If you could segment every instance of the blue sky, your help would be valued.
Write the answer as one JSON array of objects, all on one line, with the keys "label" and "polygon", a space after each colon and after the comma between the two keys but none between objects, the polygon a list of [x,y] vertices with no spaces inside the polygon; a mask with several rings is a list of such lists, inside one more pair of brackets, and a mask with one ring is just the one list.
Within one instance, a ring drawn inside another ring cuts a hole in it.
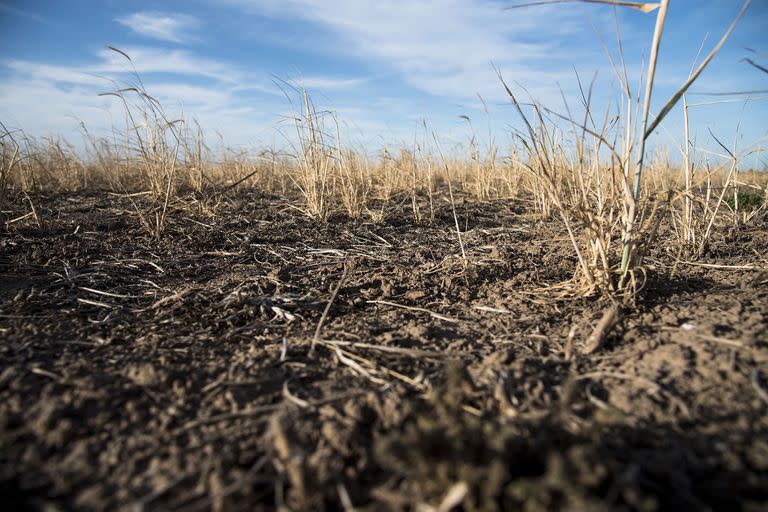
[{"label": "blue sky", "polygon": [[[479,96],[487,102],[497,142],[506,143],[517,122],[493,68],[494,63],[513,87],[524,86],[534,98],[557,110],[564,111],[560,88],[576,111],[578,73],[586,83],[598,72],[594,104],[601,109],[620,94],[597,32],[616,56],[616,21],[611,7],[572,3],[507,10],[520,1],[494,0],[337,0],[87,1],[0,0],[0,121],[35,136],[61,135],[77,144],[80,120],[97,134],[122,124],[120,109],[114,98],[97,95],[114,89],[109,79],[123,84],[131,78],[125,59],[105,47],[112,44],[130,54],[150,94],[158,98],[171,113],[181,110],[196,117],[209,134],[220,133],[229,146],[282,145],[291,107],[276,83],[276,78],[308,88],[319,106],[336,111],[349,141],[366,145],[409,143],[423,120],[450,144],[468,140],[470,128],[461,115],[468,115],[482,136],[488,125]],[[661,50],[654,110],[683,82],[706,34],[705,54],[720,37],[742,4],[734,0],[672,1]],[[700,94],[768,89],[768,76],[743,61],[748,56],[768,67],[768,0],[755,0],[728,43],[691,90],[688,102],[697,104],[726,99],[745,99],[744,95],[707,96]],[[697,146],[717,150],[708,130],[729,145],[764,147],[768,127],[768,92],[748,101],[699,105],[690,110]],[[647,52],[656,15],[617,8],[627,66],[636,84],[643,57]],[[681,143],[681,110],[674,110],[655,141],[664,145]]]}]

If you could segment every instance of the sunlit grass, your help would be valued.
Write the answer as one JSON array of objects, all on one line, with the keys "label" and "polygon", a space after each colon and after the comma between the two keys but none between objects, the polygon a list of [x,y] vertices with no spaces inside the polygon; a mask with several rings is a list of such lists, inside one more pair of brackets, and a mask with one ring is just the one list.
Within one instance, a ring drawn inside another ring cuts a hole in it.
[{"label": "sunlit grass", "polygon": [[[608,55],[625,103],[616,109],[601,109],[592,103],[592,85],[580,84],[580,105],[560,113],[511,88],[499,72],[499,88],[506,91],[524,126],[508,149],[500,146],[489,125],[487,136],[465,115],[472,136],[464,144],[444,153],[439,136],[424,125],[424,136],[408,145],[386,145],[377,155],[345,143],[341,135],[340,120],[334,112],[318,108],[307,90],[288,88],[286,96],[294,110],[291,135],[286,136],[288,150],[266,149],[256,154],[211,149],[202,128],[192,119],[181,116],[169,118],[162,106],[145,88],[137,73],[134,82],[105,93],[121,103],[124,113],[124,126],[108,138],[93,137],[84,126],[87,152],[79,152],[63,140],[46,139],[38,141],[4,128],[0,138],[0,205],[7,230],[31,218],[42,225],[28,192],[37,191],[71,191],[101,189],[128,195],[145,195],[151,200],[134,211],[148,234],[161,240],[174,204],[189,205],[190,200],[214,204],[245,187],[285,196],[310,217],[323,222],[337,214],[379,223],[391,207],[409,205],[415,223],[432,222],[442,197],[451,204],[458,251],[466,258],[456,208],[457,197],[482,201],[502,199],[526,204],[543,219],[559,219],[568,235],[577,264],[571,280],[539,291],[557,299],[601,295],[620,301],[631,301],[646,279],[644,259],[662,225],[669,226],[669,252],[690,258],[702,257],[715,230],[742,226],[766,216],[768,193],[766,173],[742,169],[745,154],[716,140],[725,156],[716,163],[699,159],[689,139],[687,91],[731,34],[750,2],[746,1],[728,30],[700,63],[693,65],[686,81],[655,115],[649,110],[669,1],[656,3],[595,1],[657,14],[642,93],[633,89],[618,33],[619,61]],[[674,166],[667,158],[647,156],[646,141],[681,100],[685,131],[681,146],[682,163]],[[11,212],[7,206],[15,196],[23,193],[30,212]],[[113,48],[130,63],[130,56]]]}]

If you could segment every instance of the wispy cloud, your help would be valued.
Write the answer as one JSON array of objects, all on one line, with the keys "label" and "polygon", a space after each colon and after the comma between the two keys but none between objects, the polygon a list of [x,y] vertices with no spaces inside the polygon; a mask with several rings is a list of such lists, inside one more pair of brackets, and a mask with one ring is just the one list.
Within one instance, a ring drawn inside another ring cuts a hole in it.
[{"label": "wispy cloud", "polygon": [[31,11],[8,5],[4,3],[0,2],[0,12],[8,13],[12,15],[21,17],[29,19],[45,25],[54,25],[50,21],[35,13]]},{"label": "wispy cloud", "polygon": [[327,90],[348,89],[355,88],[365,83],[366,79],[340,79],[315,76],[303,77],[297,81],[299,85],[307,89]]},{"label": "wispy cloud", "polygon": [[[394,0],[363,2],[356,0],[339,0],[329,9],[326,0],[222,0],[256,15],[304,21],[323,32],[316,40],[327,41],[329,36],[336,41],[322,45],[322,50],[337,56],[350,56],[362,59],[367,63],[397,72],[406,83],[430,94],[456,98],[470,98],[479,93],[487,97],[500,97],[503,91],[491,63],[498,65],[507,77],[525,82],[533,91],[558,96],[556,81],[574,79],[570,66],[556,64],[576,61],[585,56],[593,63],[599,51],[597,43],[577,50],[573,37],[594,37],[583,21],[583,9],[576,7],[561,9],[546,7],[524,11],[504,9],[505,4],[494,0],[428,0],[409,2]],[[600,21],[604,11],[590,10],[593,21]],[[557,27],[557,39],[547,27]],[[571,40],[571,45],[567,49],[563,47],[563,40]]]},{"label": "wispy cloud", "polygon": [[[39,120],[44,120],[48,130],[68,133],[75,122],[75,114],[88,124],[104,125],[105,112],[115,114],[112,104],[98,94],[136,82],[138,73],[147,91],[172,111],[181,106],[188,114],[198,115],[204,112],[209,120],[218,112],[230,112],[230,118],[258,94],[268,93],[274,103],[281,102],[279,90],[271,84],[270,76],[244,72],[230,63],[198,56],[190,52],[178,50],[168,51],[151,47],[128,47],[123,51],[132,57],[130,63],[123,55],[108,49],[98,51],[90,63],[77,66],[43,63],[18,59],[0,62],[0,70],[4,67],[9,73],[0,86],[0,113],[18,122],[22,128],[35,131]],[[33,116],[28,115],[30,107],[39,112]]]},{"label": "wispy cloud", "polygon": [[143,36],[150,38],[177,43],[184,43],[192,39],[192,32],[201,25],[197,18],[186,14],[151,11],[142,11],[130,15],[118,17],[115,21],[127,27],[134,32]]},{"label": "wispy cloud", "polygon": [[[130,61],[122,54],[108,48],[97,51],[94,62],[78,66],[69,66],[16,59],[0,62],[19,76],[65,84],[109,86],[110,80],[120,83],[133,82],[136,74],[140,76],[157,74],[172,78],[176,82],[183,84],[185,80],[203,79],[217,83],[217,88],[243,92],[248,91],[264,93],[277,96],[284,96],[273,82],[271,75],[265,72],[251,71],[221,60],[206,58],[185,50],[167,50],[160,48],[135,46],[120,48],[120,51],[130,56]],[[294,79],[288,77],[286,82],[313,90],[340,90],[358,88],[367,81],[363,78],[343,78],[316,75]]]},{"label": "wispy cloud", "polygon": [[233,86],[254,79],[235,66],[220,60],[205,58],[184,50],[167,50],[159,48],[138,46],[120,48],[123,52],[132,58],[129,62],[124,55],[107,48],[98,51],[93,62],[84,65],[70,66],[15,59],[3,63],[10,69],[20,75],[62,83],[77,84],[96,84],[107,85],[105,78],[120,81],[131,80],[130,75],[162,74],[170,76],[207,79]]},{"label": "wispy cloud", "polygon": [[101,61],[85,68],[90,71],[108,73],[123,73],[136,71],[141,74],[158,73],[181,75],[192,77],[203,77],[213,80],[232,83],[236,83],[244,78],[244,73],[236,66],[222,60],[206,58],[185,50],[169,50],[160,48],[139,46],[120,47],[120,50],[132,57],[130,63],[119,53],[107,48],[99,51],[97,56]]},{"label": "wispy cloud", "polygon": [[[66,65],[18,59],[0,60],[0,71],[4,77],[0,84],[0,117],[32,134],[59,133],[72,138],[81,120],[93,132],[108,130],[111,123],[122,116],[119,103],[98,94],[136,82],[138,73],[148,93],[163,104],[171,116],[181,111],[197,118],[205,128],[225,134],[229,142],[240,143],[247,140],[256,143],[255,137],[263,137],[269,125],[279,120],[278,114],[286,105],[284,95],[274,82],[273,76],[265,71],[245,69],[227,61],[202,57],[190,51],[138,46],[121,48],[132,60],[108,48],[98,51],[83,65]],[[339,90],[353,88],[365,82],[361,79],[315,75],[295,82],[300,85],[321,90]]]}]

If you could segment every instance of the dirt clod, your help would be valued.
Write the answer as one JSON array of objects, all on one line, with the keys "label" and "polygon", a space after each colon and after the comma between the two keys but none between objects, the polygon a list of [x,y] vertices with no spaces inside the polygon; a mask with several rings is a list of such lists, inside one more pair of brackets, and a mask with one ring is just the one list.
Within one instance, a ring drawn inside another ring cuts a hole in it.
[{"label": "dirt clod", "polygon": [[[330,222],[311,221],[277,197],[243,191],[238,198],[220,203],[215,219],[171,213],[161,240],[145,234],[128,199],[90,194],[56,194],[32,198],[46,221],[44,229],[20,224],[4,232],[0,267],[0,495],[15,510],[337,510],[350,504],[358,510],[764,510],[768,505],[768,405],[764,400],[768,370],[768,290],[759,271],[681,264],[665,253],[651,254],[647,285],[633,306],[621,311],[621,328],[605,331],[600,350],[588,357],[581,351],[609,304],[603,300],[538,301],[534,289],[566,280],[573,261],[567,238],[558,224],[535,220],[523,207],[500,201],[462,203],[459,220],[466,259],[462,258],[449,205],[438,203],[434,222],[414,221],[407,205],[392,206],[375,222],[335,218]],[[701,262],[746,266],[755,253],[766,260],[767,231],[745,229],[731,253],[726,239],[712,241],[718,249]]]}]

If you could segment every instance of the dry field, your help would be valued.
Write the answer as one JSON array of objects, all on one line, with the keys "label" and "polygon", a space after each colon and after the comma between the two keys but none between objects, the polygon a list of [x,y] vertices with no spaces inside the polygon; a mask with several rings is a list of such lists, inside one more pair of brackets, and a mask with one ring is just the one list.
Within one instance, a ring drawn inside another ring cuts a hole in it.
[{"label": "dry field", "polygon": [[[766,510],[768,495],[768,174],[744,168],[743,155],[762,149],[764,140],[737,152],[722,144],[722,158],[705,157],[687,140],[679,164],[646,155],[645,141],[657,126],[616,64],[628,108],[594,117],[586,84],[582,111],[564,118],[540,105],[524,103],[507,88],[523,126],[512,148],[474,139],[459,148],[447,148],[427,129],[412,145],[385,148],[375,155],[343,145],[334,114],[316,108],[307,92],[297,91],[294,143],[286,150],[248,154],[211,150],[194,122],[169,117],[149,93],[136,85],[109,93],[125,106],[127,128],[106,139],[87,136],[85,152],[57,140],[36,140],[4,127],[0,141],[0,491],[9,510],[467,510]],[[669,108],[685,112],[685,87]],[[653,72],[648,73],[645,96],[652,90]]]}]

